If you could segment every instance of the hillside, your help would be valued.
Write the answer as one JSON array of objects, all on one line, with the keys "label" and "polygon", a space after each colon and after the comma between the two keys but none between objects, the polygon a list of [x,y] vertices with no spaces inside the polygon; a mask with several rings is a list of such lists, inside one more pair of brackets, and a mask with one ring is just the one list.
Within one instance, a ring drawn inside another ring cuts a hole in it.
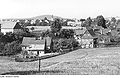
[{"label": "hillside", "polygon": [[29,19],[44,19],[46,16],[46,18],[51,19],[52,17],[55,18],[63,19],[67,19],[68,18],[63,18],[58,16],[50,15],[39,15],[41,16],[37,16],[28,18],[7,18],[3,20],[16,20]]},{"label": "hillside", "polygon": [[39,74],[38,70],[38,61],[32,62],[14,62],[13,60],[0,58],[0,74],[2,74],[21,75],[19,74],[23,75],[38,74],[55,75],[61,74],[62,75],[95,75],[120,75],[120,47],[116,47],[112,48],[103,48],[85,49],[80,49],[66,54],[62,55],[47,59],[41,61],[41,71]]},{"label": "hillside", "polygon": [[55,18],[64,19],[64,18],[58,16],[50,15],[42,15],[40,16],[32,17],[32,19],[44,19],[45,17],[49,19]]}]

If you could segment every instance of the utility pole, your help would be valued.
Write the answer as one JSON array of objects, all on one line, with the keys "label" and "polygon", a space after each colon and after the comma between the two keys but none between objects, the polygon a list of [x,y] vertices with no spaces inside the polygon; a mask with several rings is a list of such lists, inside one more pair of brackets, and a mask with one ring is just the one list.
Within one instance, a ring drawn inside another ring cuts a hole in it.
[{"label": "utility pole", "polygon": [[39,70],[37,71],[41,72],[40,71],[41,60],[39,56]]}]

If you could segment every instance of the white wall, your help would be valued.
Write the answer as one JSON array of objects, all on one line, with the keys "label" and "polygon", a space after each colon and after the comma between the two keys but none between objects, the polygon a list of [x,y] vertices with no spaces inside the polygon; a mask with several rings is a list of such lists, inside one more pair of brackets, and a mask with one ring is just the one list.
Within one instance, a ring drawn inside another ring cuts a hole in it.
[{"label": "white wall", "polygon": [[13,29],[1,29],[1,32],[5,34],[8,32],[13,32]]}]

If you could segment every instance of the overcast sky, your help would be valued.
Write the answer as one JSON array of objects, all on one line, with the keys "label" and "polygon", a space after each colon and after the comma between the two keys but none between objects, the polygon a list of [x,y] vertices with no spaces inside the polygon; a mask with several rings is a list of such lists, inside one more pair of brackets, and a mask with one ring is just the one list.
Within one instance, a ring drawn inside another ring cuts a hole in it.
[{"label": "overcast sky", "polygon": [[37,16],[42,15],[48,15],[46,14],[54,15],[62,17],[71,18],[86,18],[90,16],[91,17],[96,17],[98,15],[102,15],[106,17],[116,16],[120,16],[120,1],[118,0],[0,0],[0,18],[25,18]]}]

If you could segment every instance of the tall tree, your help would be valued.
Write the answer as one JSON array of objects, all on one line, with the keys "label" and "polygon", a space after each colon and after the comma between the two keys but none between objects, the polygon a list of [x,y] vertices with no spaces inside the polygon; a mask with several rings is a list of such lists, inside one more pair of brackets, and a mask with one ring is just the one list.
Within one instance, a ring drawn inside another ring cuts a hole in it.
[{"label": "tall tree", "polygon": [[51,28],[51,32],[52,32],[54,36],[58,36],[60,33],[61,28],[62,28],[61,24],[60,19],[55,19],[55,20],[52,25]]},{"label": "tall tree", "polygon": [[87,25],[90,26],[91,26],[92,20],[89,16],[86,21],[87,21]]},{"label": "tall tree", "polygon": [[102,26],[103,28],[107,28],[106,25],[106,21],[102,15],[98,16],[97,15],[96,21],[98,26]]},{"label": "tall tree", "polygon": [[112,17],[111,22],[115,22],[114,23],[117,21],[115,17]]},{"label": "tall tree", "polygon": [[60,38],[67,38],[67,39],[75,37],[74,36],[74,30],[72,29],[62,29],[60,33]]}]

